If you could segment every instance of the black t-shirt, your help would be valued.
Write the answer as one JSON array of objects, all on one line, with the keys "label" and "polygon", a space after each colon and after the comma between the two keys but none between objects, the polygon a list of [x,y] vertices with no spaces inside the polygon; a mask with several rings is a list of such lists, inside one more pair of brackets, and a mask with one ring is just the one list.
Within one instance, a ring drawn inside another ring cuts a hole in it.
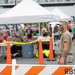
[{"label": "black t-shirt", "polygon": [[27,34],[27,37],[30,38],[32,37],[32,29],[28,29],[26,30]]}]

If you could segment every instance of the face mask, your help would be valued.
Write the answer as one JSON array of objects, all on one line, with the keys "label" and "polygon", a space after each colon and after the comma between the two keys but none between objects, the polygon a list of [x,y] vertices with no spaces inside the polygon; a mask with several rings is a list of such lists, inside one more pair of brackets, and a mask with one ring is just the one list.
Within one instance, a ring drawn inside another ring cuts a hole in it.
[{"label": "face mask", "polygon": [[64,30],[63,26],[60,26],[60,31],[63,31]]}]

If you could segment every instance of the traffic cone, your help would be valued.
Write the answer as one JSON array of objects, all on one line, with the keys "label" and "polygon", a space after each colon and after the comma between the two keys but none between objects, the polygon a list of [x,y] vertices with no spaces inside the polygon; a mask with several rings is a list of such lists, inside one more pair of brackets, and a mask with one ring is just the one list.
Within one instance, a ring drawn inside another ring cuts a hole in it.
[{"label": "traffic cone", "polygon": [[54,57],[53,48],[53,44],[52,37],[50,37],[49,46],[49,52],[50,50],[49,55],[48,61],[54,61],[55,60]]},{"label": "traffic cone", "polygon": [[7,53],[6,60],[6,64],[12,64],[11,52],[10,47],[11,49],[10,44],[10,42],[8,42],[7,45]]},{"label": "traffic cone", "polygon": [[40,38],[39,41],[39,64],[44,64],[44,59],[42,50],[43,50],[42,46],[42,42]]}]

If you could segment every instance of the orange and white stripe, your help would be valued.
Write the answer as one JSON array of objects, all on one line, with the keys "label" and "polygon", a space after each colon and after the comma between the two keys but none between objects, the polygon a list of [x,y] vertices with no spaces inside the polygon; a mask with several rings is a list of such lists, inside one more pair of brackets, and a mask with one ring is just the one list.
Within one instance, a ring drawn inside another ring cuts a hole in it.
[{"label": "orange and white stripe", "polygon": [[[71,69],[75,69],[75,66],[71,65],[73,66],[69,65],[66,66],[62,65],[64,66],[54,65],[30,65],[26,64],[28,65],[25,64],[23,65],[16,65],[15,70],[15,75],[72,75],[70,74],[65,74],[65,70],[65,69],[69,69],[70,70]],[[12,75],[12,65],[5,65],[1,64],[0,67],[0,75]],[[69,71],[66,72],[66,73],[69,72]],[[71,74],[74,75],[75,75],[75,74]],[[74,73],[75,73],[75,72],[74,71]]]}]

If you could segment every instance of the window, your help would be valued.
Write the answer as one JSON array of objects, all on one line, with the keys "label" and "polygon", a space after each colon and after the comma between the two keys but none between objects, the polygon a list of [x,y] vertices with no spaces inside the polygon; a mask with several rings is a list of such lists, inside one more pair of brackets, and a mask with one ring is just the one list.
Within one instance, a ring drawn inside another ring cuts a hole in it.
[{"label": "window", "polygon": [[57,0],[57,2],[63,2],[63,0]]},{"label": "window", "polygon": [[0,0],[0,4],[4,4],[5,2],[5,0]]},{"label": "window", "polygon": [[67,1],[72,1],[70,0],[64,0]]},{"label": "window", "polygon": [[8,0],[0,0],[0,4],[4,4],[8,3]]},{"label": "window", "polygon": [[55,0],[47,0],[50,2],[55,2]]}]

